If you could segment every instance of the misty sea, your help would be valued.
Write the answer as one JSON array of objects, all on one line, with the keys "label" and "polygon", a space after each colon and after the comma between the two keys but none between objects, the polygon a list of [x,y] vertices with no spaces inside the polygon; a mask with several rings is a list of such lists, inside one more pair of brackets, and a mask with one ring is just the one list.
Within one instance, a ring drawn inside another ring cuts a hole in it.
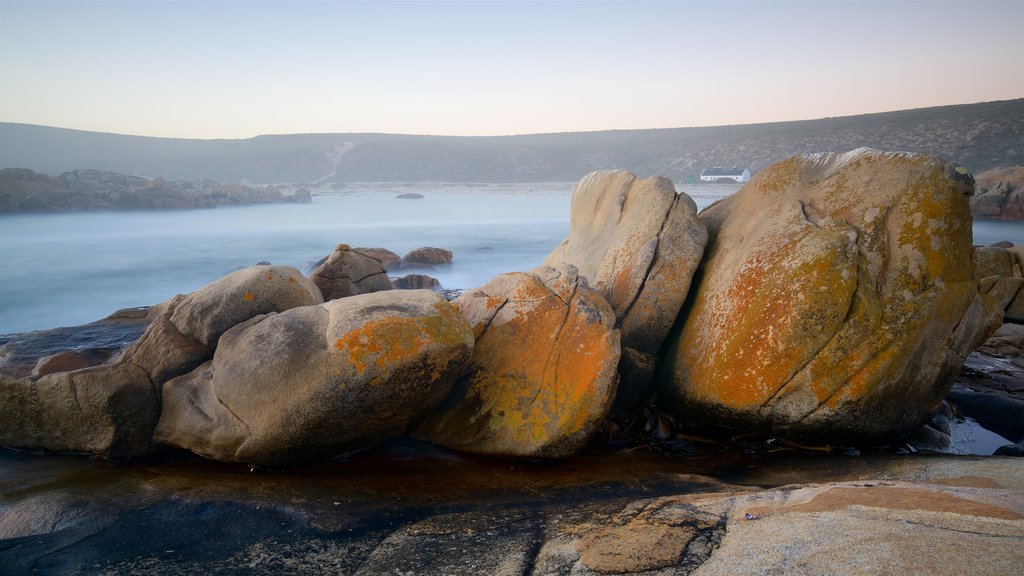
[{"label": "misty sea", "polygon": [[[311,204],[281,204],[180,211],[103,212],[0,216],[0,335],[87,323],[104,317],[118,309],[156,304],[176,294],[190,292],[230,272],[263,261],[296,267],[308,274],[314,262],[329,254],[337,244],[387,248],[401,255],[421,246],[434,246],[454,251],[454,264],[431,273],[447,288],[473,288],[501,273],[528,270],[540,264],[548,252],[568,233],[572,183],[518,184],[354,184],[335,193],[314,196]],[[1024,244],[1024,226],[985,221],[975,225],[976,243],[985,244],[1005,239]],[[738,189],[738,185],[682,186],[701,209]],[[424,195],[419,199],[397,199],[404,192]]]}]

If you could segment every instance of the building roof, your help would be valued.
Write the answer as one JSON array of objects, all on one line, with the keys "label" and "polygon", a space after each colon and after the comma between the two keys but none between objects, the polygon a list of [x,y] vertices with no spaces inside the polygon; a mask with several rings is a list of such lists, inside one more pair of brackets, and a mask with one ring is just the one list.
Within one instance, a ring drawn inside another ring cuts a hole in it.
[{"label": "building roof", "polygon": [[726,168],[716,167],[703,170],[700,176],[740,176],[747,169],[743,168]]}]

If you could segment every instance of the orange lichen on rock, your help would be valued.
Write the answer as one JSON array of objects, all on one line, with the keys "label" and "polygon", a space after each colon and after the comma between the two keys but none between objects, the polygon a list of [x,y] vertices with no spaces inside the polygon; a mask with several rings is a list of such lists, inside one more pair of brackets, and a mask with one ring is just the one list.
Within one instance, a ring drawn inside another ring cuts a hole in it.
[{"label": "orange lichen on rock", "polygon": [[970,327],[985,323],[974,319],[960,327],[978,295],[971,264],[971,221],[966,199],[973,181],[944,163],[928,156],[861,149],[852,152],[792,158],[765,169],[739,192],[704,211],[699,217],[708,227],[710,239],[699,285],[676,341],[669,344],[668,368],[663,371],[666,395],[675,406],[732,425],[784,435],[840,440],[900,434],[927,421],[969,350]]},{"label": "orange lichen on rock", "polygon": [[247,302],[251,302],[253,301],[255,297],[253,293],[251,292],[247,292],[243,295],[243,299]]},{"label": "orange lichen on rock", "polygon": [[492,454],[565,457],[581,448],[609,407],[615,391],[616,369],[619,355],[618,338],[610,308],[596,293],[578,284],[574,269],[559,277],[545,276],[545,281],[528,274],[503,274],[483,288],[466,294],[457,301],[478,336],[468,373],[439,411],[419,429],[418,437],[467,451]]}]

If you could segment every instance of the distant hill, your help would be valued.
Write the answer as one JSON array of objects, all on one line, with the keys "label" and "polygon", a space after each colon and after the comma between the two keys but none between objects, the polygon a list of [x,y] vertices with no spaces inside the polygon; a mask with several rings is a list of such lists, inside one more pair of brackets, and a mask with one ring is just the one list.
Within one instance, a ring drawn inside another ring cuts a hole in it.
[{"label": "distant hill", "polygon": [[744,166],[754,172],[770,163],[795,154],[848,150],[864,146],[885,149],[923,152],[954,160],[974,171],[1024,164],[1024,99],[802,121],[715,127],[609,131],[486,137],[463,137],[369,134],[315,134],[273,135],[237,140],[193,140],[116,135],[23,124],[0,123],[0,167],[21,167],[52,175],[84,167],[154,178],[198,180],[206,177],[225,182],[282,183],[388,181],[514,182],[571,181],[595,169],[625,168],[644,176],[661,174],[680,181],[695,181],[702,169],[715,166]]}]

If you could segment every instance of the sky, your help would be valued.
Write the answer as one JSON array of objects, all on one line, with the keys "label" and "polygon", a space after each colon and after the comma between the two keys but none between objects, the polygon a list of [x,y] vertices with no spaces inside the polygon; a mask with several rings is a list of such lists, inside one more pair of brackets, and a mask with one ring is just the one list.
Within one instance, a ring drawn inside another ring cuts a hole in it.
[{"label": "sky", "polygon": [[185,138],[246,138],[261,134],[324,132],[371,132],[456,135],[491,135],[743,124],[817,118],[1024,97],[1024,0],[893,0],[592,2],[490,1],[457,2],[237,1],[0,1],[0,120],[114,133]]}]

